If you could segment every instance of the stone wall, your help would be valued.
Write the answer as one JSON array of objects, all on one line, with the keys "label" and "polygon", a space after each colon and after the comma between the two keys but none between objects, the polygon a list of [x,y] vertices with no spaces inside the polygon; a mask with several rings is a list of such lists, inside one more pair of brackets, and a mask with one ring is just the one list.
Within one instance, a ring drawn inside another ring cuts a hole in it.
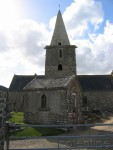
[{"label": "stone wall", "polygon": [[84,96],[88,97],[87,98],[87,106],[92,109],[97,107],[98,108],[102,109],[103,110],[113,110],[113,92],[112,91],[110,92],[111,91],[107,92],[102,91],[104,92],[99,91],[101,92],[84,92],[83,95]]},{"label": "stone wall", "polygon": [[[25,122],[31,123],[44,124],[48,124],[55,123],[56,121],[56,117],[55,119],[56,114],[63,113],[65,111],[65,107],[64,109],[61,107],[64,102],[65,98],[65,92],[67,91],[63,90],[44,90],[46,91],[42,90],[44,91],[36,91],[26,92],[24,96],[24,108],[25,118]],[[47,107],[43,108],[41,106],[41,98],[44,94],[45,95],[47,99],[46,106]]]},{"label": "stone wall", "polygon": [[[26,91],[24,94],[24,108],[25,122],[35,124],[46,124],[67,123],[72,123],[71,118],[70,118],[73,111],[76,111],[76,121],[77,123],[80,117],[81,107],[81,93],[80,88],[74,75],[71,82],[70,80],[67,86],[67,87],[60,89],[62,88],[50,89],[45,89],[34,91]],[[44,94],[46,97],[46,107],[44,108],[42,108],[41,103],[41,99]]]},{"label": "stone wall", "polygon": [[5,91],[1,91],[0,89],[0,150],[3,150],[4,148],[5,134],[5,118],[6,112],[5,109],[6,111],[7,97],[7,92]]},{"label": "stone wall", "polygon": [[[46,49],[47,49],[46,52],[46,59],[45,70],[45,74],[47,78],[56,78],[61,77],[70,76],[74,74],[76,74],[76,63],[75,50],[75,46],[68,46],[59,45],[55,46],[47,46]],[[62,70],[58,70],[58,65],[61,64],[62,66]],[[62,57],[59,57],[59,50],[62,50]]]},{"label": "stone wall", "polygon": [[4,148],[5,134],[5,125],[4,114],[2,113],[0,113],[0,150],[3,150]]},{"label": "stone wall", "polygon": [[8,98],[9,100],[9,110],[12,111],[23,111],[23,92],[9,92]]}]

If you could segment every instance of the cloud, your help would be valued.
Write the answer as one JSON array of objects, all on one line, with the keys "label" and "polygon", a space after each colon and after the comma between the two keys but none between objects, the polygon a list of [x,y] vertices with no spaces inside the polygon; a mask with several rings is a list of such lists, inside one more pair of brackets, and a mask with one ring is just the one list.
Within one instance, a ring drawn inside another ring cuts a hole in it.
[{"label": "cloud", "polygon": [[[64,10],[63,16],[64,20],[71,44],[77,45],[78,47],[76,51],[77,66],[77,70],[78,74],[101,74],[110,73],[113,67],[112,59],[113,57],[113,51],[112,53],[113,43],[112,41],[113,37],[113,24],[110,23],[109,20],[105,21],[106,23],[104,27],[103,32],[99,33],[98,34],[98,30],[103,22],[104,16],[103,10],[101,2],[93,0],[74,0],[72,4]],[[48,25],[43,24],[45,23],[40,23],[33,20],[25,20],[21,22],[17,27],[9,33],[7,33],[0,31],[0,66],[1,70],[0,71],[1,77],[0,84],[8,86],[10,83],[14,74],[44,74],[45,58],[45,51],[44,47],[50,44],[51,39],[53,32],[56,16],[54,16],[50,21]]]},{"label": "cloud", "polygon": [[78,0],[74,0],[74,2],[68,7],[67,8],[63,15],[67,28],[69,31],[69,35],[73,38],[77,38],[82,36],[83,37],[85,33],[87,34],[90,30],[89,25],[94,29],[92,30],[96,30],[102,22],[103,20],[103,15],[104,15],[101,2],[98,2],[94,0],[81,0],[83,1]]},{"label": "cloud", "polygon": [[[47,30],[45,25],[41,23],[38,23],[32,20],[25,20],[19,24],[15,30],[12,30],[10,33],[6,34],[3,32],[4,33],[0,33],[0,51],[1,53],[0,60],[1,76],[3,79],[5,81],[4,77],[8,74],[8,76],[10,71],[12,78],[14,73],[17,74],[33,74],[35,73],[40,74],[44,74],[45,56],[45,51],[44,47],[50,42],[50,32]],[[11,81],[11,77],[9,81],[9,79],[4,82],[4,84],[8,84],[6,82],[10,83]],[[4,54],[3,55],[3,50],[6,53]],[[0,84],[2,84],[2,80],[1,82]]]},{"label": "cloud", "polygon": [[[30,67],[31,66],[32,66],[30,70],[31,70],[31,74],[32,74],[34,70],[33,71],[33,65],[36,67],[34,67],[36,70],[34,71],[39,73],[38,74],[42,73],[43,72],[42,69],[42,67],[44,71],[45,60],[45,51],[44,47],[47,45],[50,45],[47,43],[50,43],[50,33],[46,28],[45,24],[34,22],[36,21],[30,20],[25,20],[19,25],[18,29],[13,32],[12,39],[12,47],[16,50],[21,54],[21,63],[23,63],[23,67],[26,68],[28,63]],[[15,36],[16,34],[16,38]],[[36,68],[37,66],[37,69]]]},{"label": "cloud", "polygon": [[[45,45],[48,43],[49,37],[48,39],[49,35],[49,32],[47,30],[45,25],[43,24],[39,24],[36,22],[32,20],[26,20],[21,24],[16,32],[16,38],[13,37],[14,41],[13,42],[14,46],[20,48],[18,49],[22,49],[24,55],[29,58],[33,58],[37,57],[37,60],[43,53]],[[15,37],[15,32],[14,35]]]},{"label": "cloud", "polygon": [[0,31],[0,54],[2,51],[2,53],[7,51],[8,49],[8,38],[6,34],[4,32]]},{"label": "cloud", "polygon": [[78,71],[79,74],[106,74],[111,72],[113,67],[112,59],[113,57],[113,43],[111,39],[113,38],[113,24],[109,23],[111,22],[106,21],[106,26],[104,28],[104,32],[102,34],[98,34],[94,36],[89,35],[89,39],[87,40],[80,40],[78,41],[78,45],[80,45],[77,51],[77,55]]}]

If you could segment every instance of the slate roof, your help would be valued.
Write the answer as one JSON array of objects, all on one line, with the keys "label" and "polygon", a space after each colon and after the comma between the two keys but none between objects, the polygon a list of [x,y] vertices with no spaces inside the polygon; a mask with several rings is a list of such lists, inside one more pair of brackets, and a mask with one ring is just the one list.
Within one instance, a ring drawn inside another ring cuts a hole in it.
[{"label": "slate roof", "polygon": [[0,86],[0,90],[2,91],[6,91],[7,93],[8,90],[9,89],[1,85]]},{"label": "slate roof", "polygon": [[74,76],[70,76],[63,78],[49,79],[37,79],[37,78],[32,81],[27,85],[25,86],[24,90],[31,90],[46,89],[52,89],[61,88],[65,88],[68,84],[70,81]]},{"label": "slate roof", "polygon": [[[23,91],[24,86],[26,90],[27,89],[34,89],[51,88],[59,88],[66,87],[67,84],[70,80],[72,76],[64,78],[52,79],[45,79],[45,77],[44,75],[40,76],[32,75],[14,75],[14,76],[10,85],[9,90],[9,91],[14,92],[14,91],[19,92]],[[81,87],[83,91],[113,91],[113,76],[111,75],[77,75],[78,80]],[[0,86],[0,87],[4,87],[2,86]]]},{"label": "slate roof", "polygon": [[78,80],[83,91],[113,91],[113,76],[111,75],[77,75]]},{"label": "slate roof", "polygon": [[[23,88],[37,76],[35,75],[14,75],[14,76],[10,85],[9,90],[11,92],[19,92],[23,91]],[[38,76],[38,78],[43,78],[43,76]]]}]

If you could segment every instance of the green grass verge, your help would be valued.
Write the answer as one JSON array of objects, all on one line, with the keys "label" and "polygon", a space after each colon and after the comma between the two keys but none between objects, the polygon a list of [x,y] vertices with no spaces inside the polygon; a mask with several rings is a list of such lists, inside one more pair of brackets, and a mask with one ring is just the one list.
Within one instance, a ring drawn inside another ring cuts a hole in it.
[{"label": "green grass verge", "polygon": [[[59,129],[51,128],[39,128],[27,127],[23,127],[22,130],[10,133],[10,136],[47,136],[58,135],[62,133],[63,133],[63,131]],[[18,124],[24,124],[23,119],[24,121],[24,116],[23,112],[13,112],[11,113],[12,115],[13,116],[6,121],[11,122]]]},{"label": "green grass verge", "polygon": [[11,112],[12,117],[8,118],[7,121],[19,124],[23,124],[24,116],[23,112]]},{"label": "green grass verge", "polygon": [[10,133],[10,136],[15,136],[19,137],[20,136],[51,136],[58,135],[62,133],[63,133],[63,131],[59,129],[47,128],[36,128],[28,127],[26,128],[27,127],[23,128],[23,130]]}]

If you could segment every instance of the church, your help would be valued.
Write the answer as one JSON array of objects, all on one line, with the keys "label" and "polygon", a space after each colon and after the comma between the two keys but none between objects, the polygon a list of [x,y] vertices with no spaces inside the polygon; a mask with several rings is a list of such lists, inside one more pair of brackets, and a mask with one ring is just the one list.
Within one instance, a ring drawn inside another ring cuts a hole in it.
[{"label": "church", "polygon": [[103,110],[113,110],[113,73],[110,75],[77,75],[76,70],[76,51],[77,45],[71,45],[68,36],[62,16],[62,15],[59,9],[57,16],[56,22],[53,34],[50,45],[45,47],[46,51],[45,66],[45,75],[35,75],[30,76],[16,75],[15,74],[10,85],[9,90],[9,104],[10,110],[19,111],[23,110],[24,114],[24,120],[26,123],[37,124],[41,124],[72,123],[79,123],[81,119],[82,108],[90,108],[90,109],[98,107]]}]

